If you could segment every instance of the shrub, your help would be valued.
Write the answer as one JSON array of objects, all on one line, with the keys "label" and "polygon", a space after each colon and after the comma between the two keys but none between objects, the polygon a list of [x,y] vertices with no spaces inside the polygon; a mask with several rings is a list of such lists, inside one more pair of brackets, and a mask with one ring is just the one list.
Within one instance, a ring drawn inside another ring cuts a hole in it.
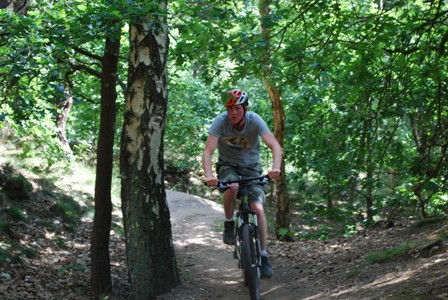
[{"label": "shrub", "polygon": [[6,209],[5,210],[6,214],[14,221],[26,221],[27,217],[27,213],[22,210],[14,206],[13,206]]},{"label": "shrub", "polygon": [[0,167],[0,185],[2,188],[3,193],[2,198],[6,198],[17,201],[24,200],[29,200],[31,197],[31,193],[33,189],[31,184],[24,176],[20,174],[16,174],[16,171],[8,164]]}]

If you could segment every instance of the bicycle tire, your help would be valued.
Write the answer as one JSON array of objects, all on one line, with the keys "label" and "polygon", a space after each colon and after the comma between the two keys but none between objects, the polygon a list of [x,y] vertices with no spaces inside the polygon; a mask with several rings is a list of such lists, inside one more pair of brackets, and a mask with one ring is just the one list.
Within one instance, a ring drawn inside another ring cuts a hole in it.
[{"label": "bicycle tire", "polygon": [[254,240],[252,229],[248,224],[244,224],[242,230],[242,246],[241,252],[243,268],[243,274],[245,282],[249,290],[250,298],[252,300],[259,300],[260,298],[259,278],[257,262],[256,261],[256,256]]}]

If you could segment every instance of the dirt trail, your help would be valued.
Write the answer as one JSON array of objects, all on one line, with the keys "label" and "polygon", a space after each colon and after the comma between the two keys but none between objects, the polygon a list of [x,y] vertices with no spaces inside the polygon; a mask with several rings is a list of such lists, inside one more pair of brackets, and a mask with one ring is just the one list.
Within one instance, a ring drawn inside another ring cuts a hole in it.
[{"label": "dirt trail", "polygon": [[[448,228],[447,217],[435,222],[424,222],[409,219],[395,220],[392,226],[372,228],[351,237],[340,237],[323,240],[299,240],[289,243],[282,243],[271,238],[268,250],[274,273],[273,279],[261,282],[262,300],[314,300],[318,299],[343,300],[375,300],[379,299],[396,300],[407,300],[448,299],[448,248],[447,244]],[[20,205],[27,213],[27,221],[14,223],[3,232],[2,251],[14,243],[19,243],[29,252],[27,256],[15,250],[7,262],[0,263],[0,300],[30,299],[66,300],[94,299],[90,286],[90,243],[92,222],[90,218],[81,219],[75,232],[65,227],[65,223],[50,208],[51,201],[43,190],[34,195],[32,201]],[[221,235],[223,215],[222,207],[214,202],[180,192],[166,191],[171,214],[173,237],[178,265],[183,284],[170,293],[158,297],[159,300],[203,300],[207,299],[248,300],[248,292],[243,282],[242,273],[237,267],[237,262],[233,257],[233,248],[223,244]],[[111,269],[113,278],[114,292],[108,299],[113,300],[129,300],[131,292],[125,258],[125,243],[123,234],[113,233],[110,240]],[[397,257],[374,263],[367,262],[366,258],[373,253],[384,252],[408,244],[415,244],[417,247]],[[293,214],[292,225],[295,230],[303,225],[299,214]],[[83,197],[87,194],[84,186],[73,184],[74,191]],[[268,206],[266,210],[273,219],[273,208]],[[422,245],[434,245],[423,251],[418,250]],[[54,197],[60,197],[59,191]]]},{"label": "dirt trail", "polygon": [[[244,284],[241,271],[237,266],[237,260],[233,258],[233,247],[224,245],[218,227],[223,219],[223,211],[222,206],[202,198],[182,193],[169,191],[167,196],[171,214],[173,236],[173,240],[176,250],[177,261],[182,273],[182,285],[173,292],[163,296],[158,299],[227,299],[232,300],[249,299],[247,290]],[[286,284],[279,281],[277,276],[270,280],[261,281],[262,299],[295,299],[275,293]]]},{"label": "dirt trail", "polygon": [[[448,254],[446,242],[448,227],[446,220],[421,226],[418,222],[404,221],[389,228],[375,228],[353,237],[341,237],[324,240],[308,240],[283,243],[271,239],[268,250],[275,277],[261,282],[262,300],[336,300],[375,300],[379,299],[406,300],[448,299]],[[41,213],[49,211],[44,197],[37,197],[28,211],[28,221],[12,226],[9,234],[34,249],[38,255],[30,257],[22,256],[20,261],[0,265],[0,300],[32,299],[66,300],[93,299],[90,288],[90,241],[92,224],[90,218],[81,222],[75,235],[62,236],[65,244],[59,245],[53,230],[49,231],[43,222],[50,220],[56,226],[58,220]],[[223,214],[222,207],[213,202],[184,193],[167,191],[167,197],[171,213],[173,237],[177,260],[183,284],[170,293],[158,297],[159,300],[204,300],[208,299],[241,300],[248,299],[248,292],[243,282],[242,273],[237,267],[237,262],[233,257],[233,248],[222,243],[221,233]],[[110,244],[114,292],[109,300],[129,300],[131,292],[125,258],[125,243],[123,234],[112,234]],[[384,252],[410,242],[420,245],[426,245],[437,240],[441,242],[424,253],[412,251],[393,259],[376,263],[367,263],[365,257],[380,250]],[[300,221],[295,214],[293,226],[298,226]],[[272,207],[266,207],[269,212]]]},{"label": "dirt trail", "polygon": [[[365,256],[375,251],[389,249],[411,241],[417,241],[423,244],[434,238],[434,232],[440,229],[440,224],[423,228],[411,223],[397,224],[391,228],[372,229],[357,237],[331,239],[322,241],[296,241],[292,243],[282,243],[271,240],[268,250],[274,273],[273,279],[261,281],[262,300],[335,299],[351,300],[368,299],[417,300],[422,299],[448,299],[448,287],[446,273],[448,266],[448,254],[445,243],[431,250],[430,256],[418,256],[406,255],[394,260],[373,264],[366,264]],[[223,219],[223,211],[221,206],[213,202],[184,193],[167,191],[167,197],[171,213],[173,237],[178,265],[181,271],[182,285],[172,292],[159,297],[158,300],[185,299],[199,300],[208,299],[249,300],[247,289],[244,285],[241,271],[237,267],[237,262],[233,257],[233,248],[223,244],[219,227]]]}]

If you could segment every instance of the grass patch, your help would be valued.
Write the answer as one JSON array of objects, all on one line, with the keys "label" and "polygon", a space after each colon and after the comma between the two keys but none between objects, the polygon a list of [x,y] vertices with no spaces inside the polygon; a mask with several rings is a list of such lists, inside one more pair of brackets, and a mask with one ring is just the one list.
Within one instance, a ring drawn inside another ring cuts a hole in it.
[{"label": "grass patch", "polygon": [[112,228],[115,234],[119,236],[123,236],[124,234],[124,228],[122,224],[122,223],[114,221],[113,221],[111,225]]},{"label": "grass patch", "polygon": [[18,242],[14,240],[11,244],[7,243],[0,243],[0,265],[7,263],[18,263],[18,264],[22,263],[22,257],[25,257],[29,259],[38,258],[40,257],[37,251],[31,248],[23,246]]},{"label": "grass patch", "polygon": [[84,271],[88,268],[83,264],[76,264],[72,265],[66,266],[58,270],[58,273],[63,273],[69,270],[78,271]]},{"label": "grass patch", "polygon": [[61,237],[57,237],[55,240],[55,244],[60,248],[63,249],[67,248],[66,243],[66,239],[65,239]]},{"label": "grass patch", "polygon": [[439,230],[437,234],[438,238],[444,241],[448,241],[448,228],[446,225],[445,228],[440,229],[442,230]]},{"label": "grass patch", "polygon": [[3,233],[8,233],[9,231],[9,225],[7,223],[2,220],[0,220],[0,232]]},{"label": "grass patch", "polygon": [[360,272],[361,274],[361,270],[358,268],[354,268],[347,271],[345,278],[346,276],[346,279],[350,279],[356,277]]},{"label": "grass patch", "polygon": [[216,232],[223,232],[224,230],[224,221],[220,219],[221,220],[216,220],[213,227],[214,227]]},{"label": "grass patch", "polygon": [[410,250],[415,248],[418,244],[414,242],[408,242],[410,243],[405,243],[386,250],[381,250],[368,255],[364,258],[364,261],[368,264],[380,263],[388,261],[392,261],[406,255]]},{"label": "grass patch", "polygon": [[0,265],[6,263],[8,260],[9,256],[6,250],[1,247],[0,248]]},{"label": "grass patch", "polygon": [[39,256],[37,252],[33,249],[29,248],[23,248],[21,252],[21,255],[25,256],[27,258],[38,258]]},{"label": "grass patch", "polygon": [[27,213],[22,210],[14,206],[13,206],[6,209],[5,208],[5,212],[13,221],[17,222],[22,221],[26,221],[27,219]]},{"label": "grass patch", "polygon": [[60,197],[57,201],[50,209],[52,212],[61,217],[65,218],[65,220],[69,222],[74,220],[78,220],[80,218],[83,211],[81,206],[70,196],[65,195],[61,194]]},{"label": "grass patch", "polygon": [[33,188],[30,182],[21,174],[9,163],[4,164],[0,166],[0,186],[2,189],[2,198],[9,199],[15,201],[25,201],[30,199]]}]

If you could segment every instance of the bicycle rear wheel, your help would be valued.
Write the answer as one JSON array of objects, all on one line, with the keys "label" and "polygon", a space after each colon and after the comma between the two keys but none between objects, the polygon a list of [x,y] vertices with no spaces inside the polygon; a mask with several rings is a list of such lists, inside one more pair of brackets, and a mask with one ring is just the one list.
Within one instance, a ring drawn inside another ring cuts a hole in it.
[{"label": "bicycle rear wheel", "polygon": [[256,255],[253,235],[252,228],[249,224],[244,224],[242,228],[242,237],[241,254],[243,269],[245,283],[248,287],[251,300],[256,300],[260,299],[259,276],[258,272],[258,268],[256,260]]}]

